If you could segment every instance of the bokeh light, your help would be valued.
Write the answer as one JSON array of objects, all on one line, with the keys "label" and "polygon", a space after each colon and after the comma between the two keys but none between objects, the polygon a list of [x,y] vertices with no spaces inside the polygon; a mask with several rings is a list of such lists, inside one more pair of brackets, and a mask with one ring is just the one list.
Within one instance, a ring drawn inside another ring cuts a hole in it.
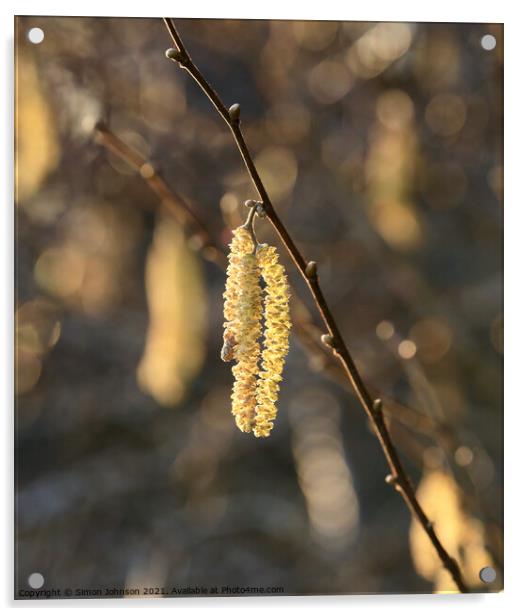
[{"label": "bokeh light", "polygon": [[343,63],[329,60],[331,61],[323,61],[313,68],[309,77],[309,86],[312,94],[316,101],[323,104],[331,104],[335,103],[344,97],[350,89],[352,82],[350,74]]},{"label": "bokeh light", "polygon": [[290,408],[292,425],[293,451],[296,460],[299,483],[305,498],[313,536],[323,551],[336,552],[346,549],[355,537],[359,519],[359,509],[351,472],[346,461],[338,427],[340,412],[336,400],[325,392],[309,389],[295,396]]},{"label": "bokeh light", "polygon": [[444,93],[434,96],[428,105],[425,111],[425,118],[431,130],[439,136],[444,137],[448,137],[457,133],[463,128],[466,118],[466,109],[464,101],[459,96],[452,94]]},{"label": "bokeh light", "polygon": [[411,340],[406,339],[400,342],[398,346],[398,353],[401,358],[406,360],[411,359],[415,356],[418,349],[415,343]]}]

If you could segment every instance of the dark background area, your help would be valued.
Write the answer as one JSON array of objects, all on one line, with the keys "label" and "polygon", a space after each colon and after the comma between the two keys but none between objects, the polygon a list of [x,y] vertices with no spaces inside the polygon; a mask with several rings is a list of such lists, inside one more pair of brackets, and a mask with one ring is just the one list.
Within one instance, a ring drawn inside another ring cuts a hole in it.
[{"label": "dark background area", "polygon": [[[48,588],[231,586],[280,587],[288,594],[454,591],[454,586],[396,492],[384,483],[387,465],[355,397],[333,377],[329,361],[308,349],[294,327],[274,432],[265,440],[238,432],[229,408],[231,367],[221,362],[223,272],[201,254],[195,235],[163,211],[142,177],[93,138],[99,120],[158,169],[168,184],[198,211],[216,242],[227,250],[231,229],[243,222],[243,201],[256,196],[227,129],[190,77],[163,56],[171,43],[161,19],[21,17],[16,21],[16,345],[16,588],[28,588],[27,576],[40,571]],[[275,207],[305,256],[318,262],[322,287],[367,383],[385,398],[390,428],[424,507],[446,546],[459,561],[469,584],[482,591],[502,587],[502,117],[503,29],[500,25],[176,20],[191,56],[228,105],[239,102],[246,138]],[[299,305],[301,299],[321,326],[305,287],[268,223],[257,221],[259,239],[278,245]],[[484,586],[477,577],[482,566],[494,566],[498,579]],[[45,39],[36,46],[26,36],[31,27],[43,28]]]}]

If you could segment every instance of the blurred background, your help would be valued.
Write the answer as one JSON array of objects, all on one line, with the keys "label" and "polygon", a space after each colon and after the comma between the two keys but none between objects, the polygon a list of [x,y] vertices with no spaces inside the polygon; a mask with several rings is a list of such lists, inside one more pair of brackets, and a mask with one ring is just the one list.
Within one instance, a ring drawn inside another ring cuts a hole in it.
[{"label": "blurred background", "polygon": [[[317,344],[321,325],[302,282],[266,221],[257,221],[258,237],[279,247],[293,287],[294,324],[275,429],[267,440],[238,432],[230,412],[231,367],[221,362],[223,273],[220,255],[244,215],[242,201],[256,196],[227,129],[190,77],[163,56],[171,43],[161,19],[21,17],[16,26],[16,588],[26,587],[29,574],[40,571],[48,588],[231,586],[279,587],[287,594],[448,592],[456,588],[397,493],[384,483],[387,465],[363,413],[330,356]],[[227,104],[239,103],[246,138],[275,207],[308,260],[318,261],[322,287],[368,385],[384,397],[389,426],[423,505],[448,550],[459,560],[469,584],[480,591],[502,588],[502,121],[503,29],[501,25],[331,22],[176,20],[190,54]],[[484,565],[496,568],[496,581],[483,585],[478,574]],[[202,224],[180,214],[186,207],[196,213]]]}]

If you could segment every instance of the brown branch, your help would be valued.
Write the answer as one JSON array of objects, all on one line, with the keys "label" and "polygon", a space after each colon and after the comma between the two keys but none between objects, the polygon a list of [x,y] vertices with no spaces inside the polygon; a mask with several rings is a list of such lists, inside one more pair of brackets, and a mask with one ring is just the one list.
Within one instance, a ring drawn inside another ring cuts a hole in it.
[{"label": "brown branch", "polygon": [[213,239],[206,225],[194,209],[188,204],[187,200],[171,188],[167,184],[160,174],[150,162],[116,135],[102,122],[98,122],[94,129],[95,141],[133,168],[144,180],[153,192],[158,196],[162,206],[186,229],[191,229],[196,235],[194,245],[201,250],[203,257],[209,261],[216,263],[220,268],[225,269],[227,260],[224,251]]},{"label": "brown branch", "polygon": [[444,547],[418,501],[414,489],[402,464],[384,420],[381,399],[374,400],[363,381],[327,303],[320,286],[315,262],[308,263],[296,245],[276,212],[258,173],[244,138],[240,123],[240,109],[238,105],[233,105],[228,109],[192,60],[181,39],[171,18],[164,18],[164,22],[176,48],[167,50],[166,56],[177,63],[191,75],[211,102],[230,129],[248,172],[260,198],[267,216],[303,277],[313,297],[320,315],[328,331],[322,338],[325,343],[339,360],[368,418],[373,426],[391,472],[387,477],[387,483],[394,486],[401,495],[410,511],[421,524],[444,566],[450,573],[460,592],[469,592],[457,563],[450,555]]}]

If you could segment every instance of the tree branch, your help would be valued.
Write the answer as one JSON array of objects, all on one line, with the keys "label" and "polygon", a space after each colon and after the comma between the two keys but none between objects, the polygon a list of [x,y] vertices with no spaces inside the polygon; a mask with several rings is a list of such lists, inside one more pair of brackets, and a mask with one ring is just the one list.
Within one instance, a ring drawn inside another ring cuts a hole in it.
[{"label": "tree branch", "polygon": [[227,261],[226,256],[221,248],[213,239],[206,225],[198,214],[188,203],[185,198],[180,195],[173,189],[168,186],[158,170],[144,157],[116,135],[102,122],[98,122],[94,128],[95,141],[136,170],[154,193],[158,196],[162,206],[180,223],[183,228],[190,228],[196,235],[198,239],[197,245],[206,260],[216,263],[220,268],[225,269]]},{"label": "tree branch", "polygon": [[460,592],[469,592],[457,563],[449,554],[437,536],[432,524],[425,514],[416,497],[414,489],[402,464],[384,420],[381,399],[374,400],[363,381],[329,307],[320,286],[315,262],[308,263],[292,239],[275,210],[257,170],[244,138],[240,123],[240,108],[236,103],[228,109],[192,60],[183,43],[171,18],[163,18],[175,47],[166,51],[167,58],[179,63],[180,67],[186,70],[201,88],[230,129],[248,172],[262,203],[267,216],[303,277],[309,289],[328,332],[323,337],[323,342],[332,349],[334,354],[339,360],[365,412],[373,427],[390,469],[386,481],[400,493],[412,514],[419,521],[445,567],[450,573]]}]

